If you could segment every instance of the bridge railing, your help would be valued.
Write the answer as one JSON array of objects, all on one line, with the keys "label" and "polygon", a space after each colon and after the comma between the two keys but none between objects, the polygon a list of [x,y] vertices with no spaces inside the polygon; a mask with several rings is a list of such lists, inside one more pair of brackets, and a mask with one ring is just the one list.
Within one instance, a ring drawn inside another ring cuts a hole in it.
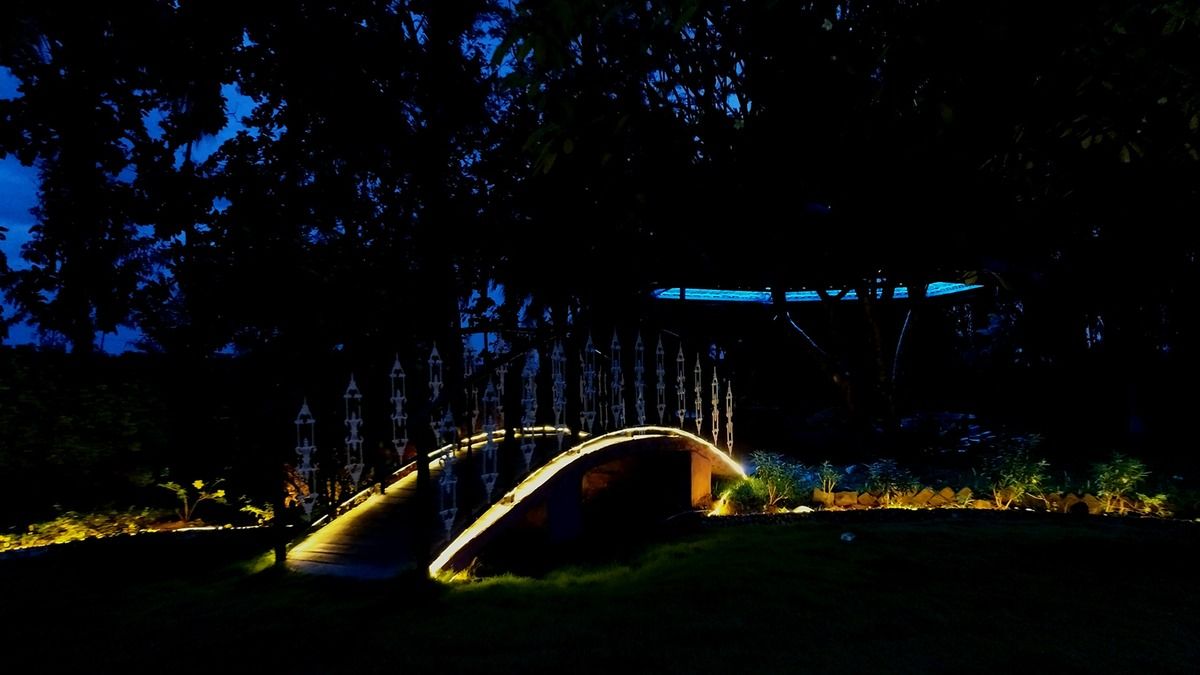
[{"label": "bridge railing", "polygon": [[[367,486],[348,498],[333,506],[331,511],[319,517],[306,527],[300,535],[293,540],[289,546],[293,547],[334,520],[365,504],[371,497],[380,491],[397,484],[415,473],[417,469],[417,460],[413,459],[388,474],[385,483],[381,481]],[[442,446],[426,453],[427,461],[431,466],[440,461],[452,452],[457,456],[472,451],[487,438],[486,432],[479,432]],[[559,430],[552,425],[514,428],[514,436],[518,438],[529,433],[540,436],[556,436]],[[576,433],[571,428],[564,428],[565,437],[586,439],[589,435],[585,432]],[[493,438],[504,440],[507,436],[507,429],[498,429],[492,432]],[[450,541],[448,532],[446,541]]]},{"label": "bridge railing", "polygon": [[[561,337],[530,341],[525,348],[479,360],[466,348],[461,378],[450,383],[442,377],[445,364],[434,346],[427,361],[428,397],[418,395],[415,407],[409,407],[405,372],[398,356],[390,372],[392,444],[401,452],[408,447],[409,420],[429,421],[438,442],[467,429],[472,434],[424,453],[420,458],[440,473],[433,492],[448,541],[477,513],[493,504],[500,494],[556,455],[589,438],[589,433],[643,426],[655,415],[661,423],[695,426],[695,436],[711,434],[714,446],[723,431],[729,448],[733,443],[731,380],[717,377],[724,358],[711,357],[705,370],[700,352],[686,359],[682,341],[665,350],[662,332],[647,345],[638,331],[632,351],[628,340],[624,355],[616,331],[606,351],[590,338],[576,341],[577,359],[569,359]],[[307,529],[310,534],[367,503],[376,489],[409,480],[419,463],[412,459],[360,489],[364,469],[363,396],[352,375],[345,393],[345,446],[345,467],[335,460],[332,485],[318,501],[316,424],[306,401],[296,419],[298,471],[309,485],[302,502],[308,517],[317,517]],[[559,437],[556,454],[540,453],[538,465],[533,464],[534,444],[522,443],[525,462],[520,469],[501,448],[513,446],[512,439],[532,433]],[[461,455],[470,455],[478,470],[478,480],[454,466]],[[547,418],[547,408],[554,410],[554,424],[533,425],[537,417]],[[328,498],[345,490],[356,490],[350,497],[331,504]],[[327,460],[337,451],[326,443],[320,457]],[[573,432],[565,422],[578,416],[581,429]],[[319,504],[326,513],[318,517],[313,508]],[[518,378],[516,364],[525,359]]]}]

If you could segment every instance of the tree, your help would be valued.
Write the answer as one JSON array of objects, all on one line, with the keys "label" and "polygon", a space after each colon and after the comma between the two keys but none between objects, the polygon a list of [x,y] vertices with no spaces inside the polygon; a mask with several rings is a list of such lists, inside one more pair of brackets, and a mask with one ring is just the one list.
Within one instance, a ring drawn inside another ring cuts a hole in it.
[{"label": "tree", "polygon": [[[512,188],[521,231],[542,236],[564,221],[579,224],[574,252],[598,266],[553,274],[553,285],[525,277],[526,263],[504,267],[501,274],[553,303],[586,296],[588,304],[623,304],[651,284],[827,288],[834,348],[808,349],[860,418],[895,418],[895,375],[902,332],[920,332],[924,283],[975,271],[1020,293],[1038,280],[1067,281],[1058,299],[1121,297],[1125,324],[1158,321],[1151,334],[1164,332],[1158,308],[1146,308],[1124,271],[1161,280],[1157,259],[1194,265],[1192,235],[1145,236],[1145,214],[1159,222],[1173,221],[1196,204],[1196,98],[1186,46],[1195,40],[1195,9],[1180,2],[1064,3],[990,3],[908,2],[853,6],[842,3],[759,3],[722,0],[643,4],[606,0],[583,3],[537,0],[521,3],[497,58],[514,69],[509,79],[519,94],[507,112],[528,148],[526,178]],[[1044,326],[1060,337],[1081,327],[1081,313],[1046,307]],[[597,268],[619,252],[633,270],[614,281]],[[892,297],[900,284],[919,292],[910,316]],[[509,263],[549,251],[519,239]],[[1112,256],[1095,256],[1092,232],[1098,220]],[[842,312],[839,292],[856,291],[858,314]],[[1155,300],[1175,317],[1172,297],[1190,297],[1167,289]],[[693,236],[697,222],[725,232],[712,240]],[[1170,288],[1195,275],[1171,271]]]},{"label": "tree", "polygon": [[78,354],[93,351],[96,332],[111,332],[130,318],[131,299],[146,273],[145,254],[148,241],[137,227],[145,223],[131,175],[135,168],[131,149],[145,142],[146,132],[142,119],[148,82],[139,67],[140,36],[156,28],[143,14],[129,14],[108,6],[68,7],[55,4],[17,2],[6,5],[3,18],[4,32],[0,40],[0,60],[22,83],[22,97],[3,102],[2,116],[9,131],[0,137],[0,156],[15,154],[25,166],[37,163],[41,183],[31,241],[21,252],[29,267],[8,272],[4,285],[17,310],[15,318],[32,320],[42,332],[63,335]]}]

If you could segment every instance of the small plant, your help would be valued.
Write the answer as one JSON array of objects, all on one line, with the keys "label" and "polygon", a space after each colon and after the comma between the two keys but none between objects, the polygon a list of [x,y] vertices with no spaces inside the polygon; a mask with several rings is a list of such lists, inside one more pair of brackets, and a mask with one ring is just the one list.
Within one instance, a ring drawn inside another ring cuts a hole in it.
[{"label": "small plant", "polygon": [[225,489],[211,490],[207,488],[215,487],[224,481],[218,479],[210,486],[202,480],[192,481],[190,489],[172,481],[158,485],[174,493],[181,504],[177,512],[184,524],[192,521],[197,507],[202,503],[209,501],[226,504]]},{"label": "small plant", "polygon": [[769,511],[776,510],[797,496],[803,488],[806,480],[801,477],[807,474],[803,466],[775,453],[753,452],[750,459],[756,466],[754,477],[762,482],[766,495],[765,509]]},{"label": "small plant", "polygon": [[881,459],[866,465],[867,473],[864,485],[867,491],[878,496],[884,505],[889,505],[901,495],[913,491],[919,487],[919,482],[906,470],[900,467],[894,459]]},{"label": "small plant", "polygon": [[1145,515],[1152,515],[1164,517],[1169,517],[1173,515],[1168,495],[1161,493],[1157,493],[1153,495],[1138,493],[1135,506],[1138,512]]},{"label": "small plant", "polygon": [[1134,505],[1128,496],[1135,493],[1135,489],[1150,473],[1141,461],[1115,452],[1109,462],[1094,464],[1093,471],[1094,482],[1097,488],[1097,496],[1102,500],[1106,514],[1116,510],[1123,514]]},{"label": "small plant", "polygon": [[261,526],[270,523],[275,517],[274,507],[268,503],[261,506],[253,504],[248,498],[244,497],[241,500],[243,504],[239,511],[250,515],[255,518],[257,524]]},{"label": "small plant", "polygon": [[827,494],[832,493],[840,481],[843,475],[840,469],[834,466],[827,460],[816,468],[817,478],[820,484],[820,489]]},{"label": "small plant", "polygon": [[1010,437],[992,456],[986,458],[984,464],[984,472],[997,509],[1008,509],[1015,503],[1020,503],[1027,495],[1044,501],[1044,490],[1048,477],[1047,470],[1048,462],[1034,457],[1032,452],[1040,443],[1041,438],[1037,435]]}]

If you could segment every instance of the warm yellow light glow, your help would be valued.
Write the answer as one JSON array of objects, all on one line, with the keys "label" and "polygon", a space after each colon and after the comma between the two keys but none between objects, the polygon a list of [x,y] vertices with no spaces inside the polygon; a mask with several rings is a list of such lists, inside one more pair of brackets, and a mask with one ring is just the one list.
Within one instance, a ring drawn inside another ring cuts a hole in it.
[{"label": "warm yellow light glow", "polygon": [[[457,446],[460,451],[464,449],[467,445],[473,445],[478,442],[486,439],[486,432],[482,432],[460,440],[455,443],[446,445],[426,453],[427,459],[432,460],[439,459],[453,448]],[[416,462],[413,460],[393,471],[391,475],[398,478],[402,478],[408,474],[415,466]],[[493,432],[495,438],[503,438],[507,432],[503,429],[498,429]]]},{"label": "warm yellow light glow", "polygon": [[[333,520],[328,513],[309,525],[309,534],[289,550],[293,552],[302,552],[322,542],[333,540],[342,534],[346,527],[360,516],[362,512],[369,511],[382,501],[378,495],[363,497],[374,488],[366,488],[338,505],[338,511],[346,510]],[[470,445],[486,440],[486,431],[461,440],[453,444],[447,444],[426,454],[431,462],[441,458],[454,448],[456,456],[465,454]],[[410,470],[415,467],[415,462],[410,462],[391,474],[400,477],[389,486],[403,487],[416,480],[416,473]],[[548,435],[554,432],[554,426],[543,426],[529,428],[532,433]],[[504,429],[498,429],[492,433],[494,438],[502,438],[506,433]]]},{"label": "warm yellow light glow", "polygon": [[[327,516],[314,523],[307,536],[290,549],[289,555],[300,554],[320,544],[336,540],[343,535],[346,529],[365,513],[369,511],[384,499],[379,495],[373,495],[357,507],[334,519],[330,520],[322,526],[321,525]],[[411,476],[415,481],[415,473]]]},{"label": "warm yellow light glow", "polygon": [[719,459],[724,466],[736,477],[746,477],[745,471],[742,466],[735,461],[730,455],[712,443],[697,435],[678,428],[657,426],[644,426],[611,433],[596,438],[596,440],[617,434],[634,431],[640,433],[673,436],[685,438],[704,447],[710,454]]},{"label": "warm yellow light glow", "polygon": [[722,496],[713,504],[713,508],[709,511],[708,516],[724,516],[734,514],[734,510],[726,497]]},{"label": "warm yellow light glow", "polygon": [[595,437],[557,456],[531,474],[494,504],[478,519],[457,536],[442,552],[429,567],[430,574],[435,575],[442,573],[451,560],[468,544],[495,525],[525,499],[536,493],[541,487],[571,464],[588,455],[601,451],[614,445],[640,439],[673,437],[683,438],[704,449],[707,454],[720,461],[729,472],[738,477],[746,477],[743,468],[716,446],[700,437],[680,429],[670,427],[646,426],[615,431]]},{"label": "warm yellow light glow", "polygon": [[[556,435],[557,428],[551,425],[541,425],[543,426],[523,427],[514,431],[514,438],[520,438],[527,436],[547,436]],[[564,435],[571,433],[569,428],[563,427]]]},{"label": "warm yellow light glow", "polygon": [[156,529],[152,528],[108,533],[95,532],[82,536],[73,536],[69,533],[57,535],[48,541],[42,540],[35,544],[25,545],[14,543],[20,540],[19,536],[5,540],[0,538],[0,553],[25,550],[38,549],[98,539],[105,539],[117,537],[151,536],[213,531],[255,530],[268,529],[271,525],[227,525],[193,526],[165,529]]},{"label": "warm yellow light glow", "polygon": [[363,499],[373,490],[373,487],[369,487],[362,490],[343,502],[338,506],[339,510],[352,508],[353,506],[358,500]]},{"label": "warm yellow light glow", "polygon": [[[439,459],[452,448],[457,446],[460,451],[468,445],[474,445],[487,439],[487,432],[481,432],[459,440],[455,443],[445,445],[427,453],[427,457],[431,460]],[[533,435],[553,435],[557,429],[550,425],[523,428],[514,432],[514,437],[518,438],[522,436],[522,432]],[[415,467],[415,461],[411,461],[392,472],[393,476],[400,477]],[[493,432],[493,438],[498,439],[504,438],[508,432],[504,429],[498,429]],[[570,428],[564,427],[564,433],[568,434],[572,433]]]}]

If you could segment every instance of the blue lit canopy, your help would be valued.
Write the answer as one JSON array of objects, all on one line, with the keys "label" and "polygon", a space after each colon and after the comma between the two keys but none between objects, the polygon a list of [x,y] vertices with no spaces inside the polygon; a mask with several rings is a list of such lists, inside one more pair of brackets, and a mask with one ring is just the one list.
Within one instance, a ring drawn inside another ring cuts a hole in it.
[{"label": "blue lit canopy", "polygon": [[[732,290],[697,288],[674,288],[655,289],[652,294],[656,299],[669,300],[691,300],[705,302],[735,302],[768,304],[772,302],[772,294],[770,290]],[[935,282],[928,284],[925,297],[938,297],[962,293],[981,288],[981,285],[950,282]],[[807,302],[821,302],[821,296],[814,290],[786,291],[785,300],[790,303]],[[897,299],[905,299],[909,297],[909,289],[904,286],[896,286],[892,298]],[[854,290],[850,290],[840,299],[848,301],[857,300],[857,295]],[[831,297],[836,297],[840,290],[832,289],[827,292]],[[876,291],[876,298],[882,296],[882,291]]]}]

